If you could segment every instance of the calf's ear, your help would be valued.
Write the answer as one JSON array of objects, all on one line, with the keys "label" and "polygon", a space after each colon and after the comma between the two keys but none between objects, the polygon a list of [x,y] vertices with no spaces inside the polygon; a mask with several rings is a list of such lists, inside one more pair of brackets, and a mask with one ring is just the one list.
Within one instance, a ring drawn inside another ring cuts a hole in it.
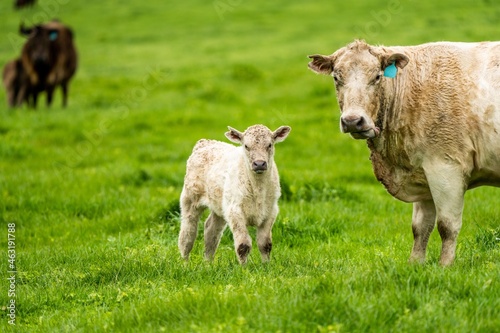
[{"label": "calf's ear", "polygon": [[284,141],[287,137],[289,134],[291,130],[291,127],[287,126],[281,126],[273,132],[273,139],[275,143]]},{"label": "calf's ear", "polygon": [[228,127],[229,131],[225,133],[225,136],[231,141],[235,143],[242,143],[243,134],[237,130],[229,126]]},{"label": "calf's ear", "polygon": [[326,56],[315,54],[317,55],[309,55],[308,57],[313,60],[308,63],[308,67],[313,71],[320,74],[330,75],[332,73],[334,65],[333,64],[333,60],[331,56]]},{"label": "calf's ear", "polygon": [[399,69],[403,69],[408,63],[410,59],[405,55],[401,53],[394,53],[392,54],[391,54],[386,57],[385,58],[383,62],[383,69],[384,69],[388,66],[389,66],[393,63],[395,63],[395,66],[401,68]]}]

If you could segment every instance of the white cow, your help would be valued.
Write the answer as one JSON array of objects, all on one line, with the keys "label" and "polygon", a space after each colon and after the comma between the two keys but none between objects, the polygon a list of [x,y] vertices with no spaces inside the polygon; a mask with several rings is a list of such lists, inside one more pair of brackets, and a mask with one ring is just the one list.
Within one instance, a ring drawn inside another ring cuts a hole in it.
[{"label": "white cow", "polygon": [[313,55],[308,67],[316,72],[333,76],[341,113],[341,130],[354,138],[367,140],[375,175],[392,196],[406,202],[413,202],[413,216],[412,225],[414,240],[410,261],[424,262],[428,240],[437,220],[438,231],[442,239],[441,265],[450,265],[454,262],[457,237],[461,228],[465,190],[483,185],[500,186],[500,42],[462,43],[442,42],[411,46],[386,47],[369,45],[362,41],[356,41],[328,56]]},{"label": "white cow", "polygon": [[252,245],[247,226],[257,227],[257,241],[263,262],[269,261],[272,245],[271,229],[278,213],[278,199],[281,195],[278,171],[274,159],[274,144],[285,140],[292,128],[283,125],[273,132],[263,125],[254,125],[242,133],[230,127],[225,136],[233,142],[241,144],[239,147],[222,142],[202,139],[195,146],[187,162],[187,170],[180,199],[181,211],[181,226],[178,245],[183,259],[188,260],[196,237],[199,219],[205,208],[209,208],[211,212],[205,223],[205,259],[212,260],[227,223],[233,233],[235,249],[240,263],[245,264]]}]

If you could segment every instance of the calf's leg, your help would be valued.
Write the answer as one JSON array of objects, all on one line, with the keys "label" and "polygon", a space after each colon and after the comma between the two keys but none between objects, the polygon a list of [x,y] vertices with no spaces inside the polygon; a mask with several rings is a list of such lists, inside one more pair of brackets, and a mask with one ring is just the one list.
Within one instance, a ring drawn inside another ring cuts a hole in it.
[{"label": "calf's leg", "polygon": [[220,242],[221,237],[224,230],[226,226],[226,223],[224,219],[213,212],[211,213],[205,222],[204,232],[205,250],[205,259],[210,261],[214,259],[213,258]]},{"label": "calf's leg", "polygon": [[270,255],[272,248],[272,227],[274,223],[275,217],[266,221],[260,226],[257,229],[257,235],[256,235],[258,247],[261,254],[262,262],[268,262],[270,259]]},{"label": "calf's leg", "polygon": [[178,242],[178,246],[182,257],[187,261],[189,259],[189,255],[192,249],[197,235],[198,225],[199,219],[203,209],[198,206],[198,202],[183,193],[181,196],[181,224]]},{"label": "calf's leg", "polygon": [[417,262],[422,263],[425,261],[427,244],[431,233],[434,229],[436,217],[436,211],[433,200],[417,202],[413,203],[413,210],[412,227],[414,238],[414,243],[409,262]]},{"label": "calf's leg", "polygon": [[235,250],[240,264],[246,264],[248,256],[250,252],[252,245],[251,238],[248,232],[245,219],[241,211],[232,211],[227,214],[228,223],[233,234]]}]

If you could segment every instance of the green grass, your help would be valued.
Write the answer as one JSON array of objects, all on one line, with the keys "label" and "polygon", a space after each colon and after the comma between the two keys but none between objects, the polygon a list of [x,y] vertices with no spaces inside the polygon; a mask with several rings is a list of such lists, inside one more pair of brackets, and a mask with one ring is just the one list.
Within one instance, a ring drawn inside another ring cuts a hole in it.
[{"label": "green grass", "polygon": [[[366,144],[339,133],[339,117],[331,78],[317,76],[307,70],[307,54],[328,54],[358,37],[373,43],[406,45],[439,40],[468,41],[497,40],[500,5],[493,1],[397,1],[390,5],[385,1],[342,2],[250,1],[70,1],[42,0],[31,9],[14,12],[9,1],[0,3],[0,65],[19,55],[22,38],[16,35],[20,20],[30,23],[44,17],[58,17],[74,28],[81,63],[70,88],[69,107],[62,110],[59,91],[50,110],[41,103],[39,110],[7,110],[4,92],[0,94],[0,331],[31,332],[492,332],[500,331],[500,227],[497,188],[481,188],[468,192],[455,265],[444,270],[437,264],[441,243],[436,231],[431,237],[426,265],[418,266],[406,264],[412,246],[411,206],[393,199],[373,177]],[[238,265],[230,232],[226,231],[213,263],[203,262],[202,226],[189,263],[183,264],[176,246],[179,228],[178,203],[186,161],[195,142],[200,138],[223,139],[227,124],[241,130],[260,122],[274,129],[283,124],[294,128],[286,142],[277,145],[276,158],[282,178],[283,193],[279,216],[273,230],[274,243],[271,263],[263,265],[255,247],[245,268]],[[16,327],[8,324],[7,224],[15,223],[17,276],[16,285]]]}]

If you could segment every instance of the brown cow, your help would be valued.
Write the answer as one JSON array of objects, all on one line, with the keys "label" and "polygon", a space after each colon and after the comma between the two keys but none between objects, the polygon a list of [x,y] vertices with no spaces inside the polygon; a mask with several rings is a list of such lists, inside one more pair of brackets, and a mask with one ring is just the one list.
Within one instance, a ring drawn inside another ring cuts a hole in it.
[{"label": "brown cow", "polygon": [[429,237],[436,223],[442,240],[440,264],[449,265],[454,262],[457,238],[462,224],[462,215],[465,191],[481,185],[500,186],[500,42],[464,43],[439,42],[414,46],[396,47],[371,46],[362,41],[356,41],[328,56],[313,55],[308,67],[316,72],[333,76],[341,113],[341,130],[355,138],[367,140],[375,175],[392,196],[406,202],[413,202],[413,214],[412,225],[414,240],[410,261],[424,262]]},{"label": "brown cow", "polygon": [[3,83],[5,87],[7,94],[7,99],[9,107],[21,106],[22,103],[26,101],[29,87],[29,81],[25,71],[24,71],[20,57],[7,63],[4,68],[3,73]]},{"label": "brown cow", "polygon": [[73,34],[72,30],[56,20],[47,23],[36,25],[30,28],[25,28],[23,24],[20,27],[20,33],[28,37],[28,39],[23,48],[21,58],[23,67],[29,78],[30,86],[30,90],[28,98],[31,105],[36,108],[38,94],[43,91],[47,91],[47,106],[51,106],[54,89],[58,86],[61,86],[63,95],[63,107],[67,105],[68,84],[75,72],[77,67],[77,55],[73,40]]}]

